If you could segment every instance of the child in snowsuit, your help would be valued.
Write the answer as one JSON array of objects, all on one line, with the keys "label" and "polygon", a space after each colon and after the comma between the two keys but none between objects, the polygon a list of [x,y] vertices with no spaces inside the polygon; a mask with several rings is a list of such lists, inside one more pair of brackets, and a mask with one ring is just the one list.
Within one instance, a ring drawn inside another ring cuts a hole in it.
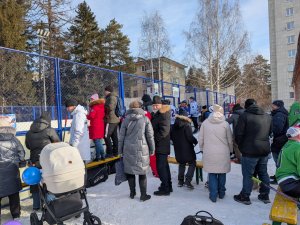
[{"label": "child in snowsuit", "polygon": [[[182,187],[184,185],[191,189],[195,188],[191,183],[196,166],[196,155],[194,150],[194,146],[198,143],[197,139],[193,135],[191,124],[192,120],[188,117],[188,113],[183,109],[181,109],[176,117],[175,123],[171,132],[171,138],[173,142],[175,151],[175,155],[176,159],[179,164],[178,181],[178,187]],[[187,173],[185,174],[185,169],[187,163],[189,165]],[[186,180],[184,182],[184,175]]]},{"label": "child in snowsuit", "polygon": [[279,185],[282,191],[286,194],[292,197],[300,198],[300,127],[290,127],[287,131],[288,142],[283,147],[279,161],[279,167],[276,172],[276,177]]}]

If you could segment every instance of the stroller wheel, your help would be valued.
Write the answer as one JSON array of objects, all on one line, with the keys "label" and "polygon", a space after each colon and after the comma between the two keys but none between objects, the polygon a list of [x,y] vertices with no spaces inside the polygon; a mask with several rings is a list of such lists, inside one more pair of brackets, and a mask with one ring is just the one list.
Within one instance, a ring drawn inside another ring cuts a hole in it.
[{"label": "stroller wheel", "polygon": [[101,221],[100,218],[96,217],[98,216],[90,215],[89,217],[84,219],[83,225],[101,225]]},{"label": "stroller wheel", "polygon": [[33,225],[42,225],[42,223],[38,218],[37,214],[35,213],[31,213],[30,218],[30,224]]}]

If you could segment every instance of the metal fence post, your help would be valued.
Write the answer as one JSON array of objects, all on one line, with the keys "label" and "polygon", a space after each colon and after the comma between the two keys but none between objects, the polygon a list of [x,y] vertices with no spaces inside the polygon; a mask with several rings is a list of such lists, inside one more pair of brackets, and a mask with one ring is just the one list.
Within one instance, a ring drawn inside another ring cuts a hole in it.
[{"label": "metal fence post", "polygon": [[216,104],[218,104],[218,92],[216,92],[215,95],[216,100]]},{"label": "metal fence post", "polygon": [[60,63],[58,58],[55,58],[54,65],[55,85],[55,94],[57,110],[57,116],[58,130],[58,134],[61,140],[62,140],[62,109],[61,104],[62,106],[61,92],[60,75],[60,67],[59,63]]},{"label": "metal fence post", "polygon": [[209,92],[210,91],[206,90],[206,99],[207,107],[209,107]]},{"label": "metal fence post", "polygon": [[180,86],[179,81],[177,85],[178,89],[179,96],[178,99],[178,104],[180,104],[181,100]]},{"label": "metal fence post", "polygon": [[161,83],[161,97],[164,98],[164,85],[162,80],[158,81]]},{"label": "metal fence post", "polygon": [[223,106],[224,112],[226,112],[225,107],[226,105],[225,101],[226,103],[225,99],[226,101],[225,97],[226,99],[226,94],[223,94]]},{"label": "metal fence post", "polygon": [[124,87],[124,83],[123,74],[120,70],[118,74],[119,91],[119,97],[120,97],[122,101],[123,107],[125,106],[125,98]]},{"label": "metal fence post", "polygon": [[196,88],[193,88],[194,96],[196,103],[197,101],[197,99]]}]

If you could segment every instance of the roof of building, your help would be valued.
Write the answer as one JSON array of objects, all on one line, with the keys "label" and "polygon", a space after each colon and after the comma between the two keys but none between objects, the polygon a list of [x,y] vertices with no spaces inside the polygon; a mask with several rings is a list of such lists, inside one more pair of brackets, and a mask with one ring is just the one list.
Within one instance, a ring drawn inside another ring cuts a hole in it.
[{"label": "roof of building", "polygon": [[[180,63],[176,61],[171,59],[164,56],[160,57],[161,59],[161,60],[169,62],[173,64],[175,64],[179,67],[186,68],[187,66]],[[135,63],[138,64],[142,62],[149,61],[151,60],[147,59],[149,60],[139,57],[138,57]],[[152,59],[155,61],[159,59],[157,58]]]}]

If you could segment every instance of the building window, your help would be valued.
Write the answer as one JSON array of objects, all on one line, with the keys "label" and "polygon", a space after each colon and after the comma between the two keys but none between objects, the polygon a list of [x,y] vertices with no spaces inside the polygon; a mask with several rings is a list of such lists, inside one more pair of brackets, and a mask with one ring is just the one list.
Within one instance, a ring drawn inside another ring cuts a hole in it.
[{"label": "building window", "polygon": [[133,97],[136,98],[138,97],[138,91],[134,91],[133,93]]},{"label": "building window", "polygon": [[294,70],[294,64],[289,64],[288,67],[288,72],[293,72]]},{"label": "building window", "polygon": [[291,58],[295,57],[296,55],[296,49],[291,49],[293,50],[289,50],[288,53],[288,57]]},{"label": "building window", "polygon": [[130,98],[130,92],[126,91],[125,93],[125,97],[128,98]]},{"label": "building window", "polygon": [[292,87],[292,78],[289,78],[288,81],[289,86]]},{"label": "building window", "polygon": [[290,22],[288,22],[287,25],[287,30],[290,30],[294,29],[294,21]]},{"label": "building window", "polygon": [[294,92],[290,92],[290,98],[293,99],[294,97]]},{"label": "building window", "polygon": [[293,8],[287,8],[286,11],[286,16],[291,16],[295,13],[294,12]]},{"label": "building window", "polygon": [[288,36],[288,44],[294,44],[295,42],[295,35],[290,35],[292,36]]},{"label": "building window", "polygon": [[141,67],[141,71],[144,72],[146,71],[146,69],[145,65],[142,65]]}]

